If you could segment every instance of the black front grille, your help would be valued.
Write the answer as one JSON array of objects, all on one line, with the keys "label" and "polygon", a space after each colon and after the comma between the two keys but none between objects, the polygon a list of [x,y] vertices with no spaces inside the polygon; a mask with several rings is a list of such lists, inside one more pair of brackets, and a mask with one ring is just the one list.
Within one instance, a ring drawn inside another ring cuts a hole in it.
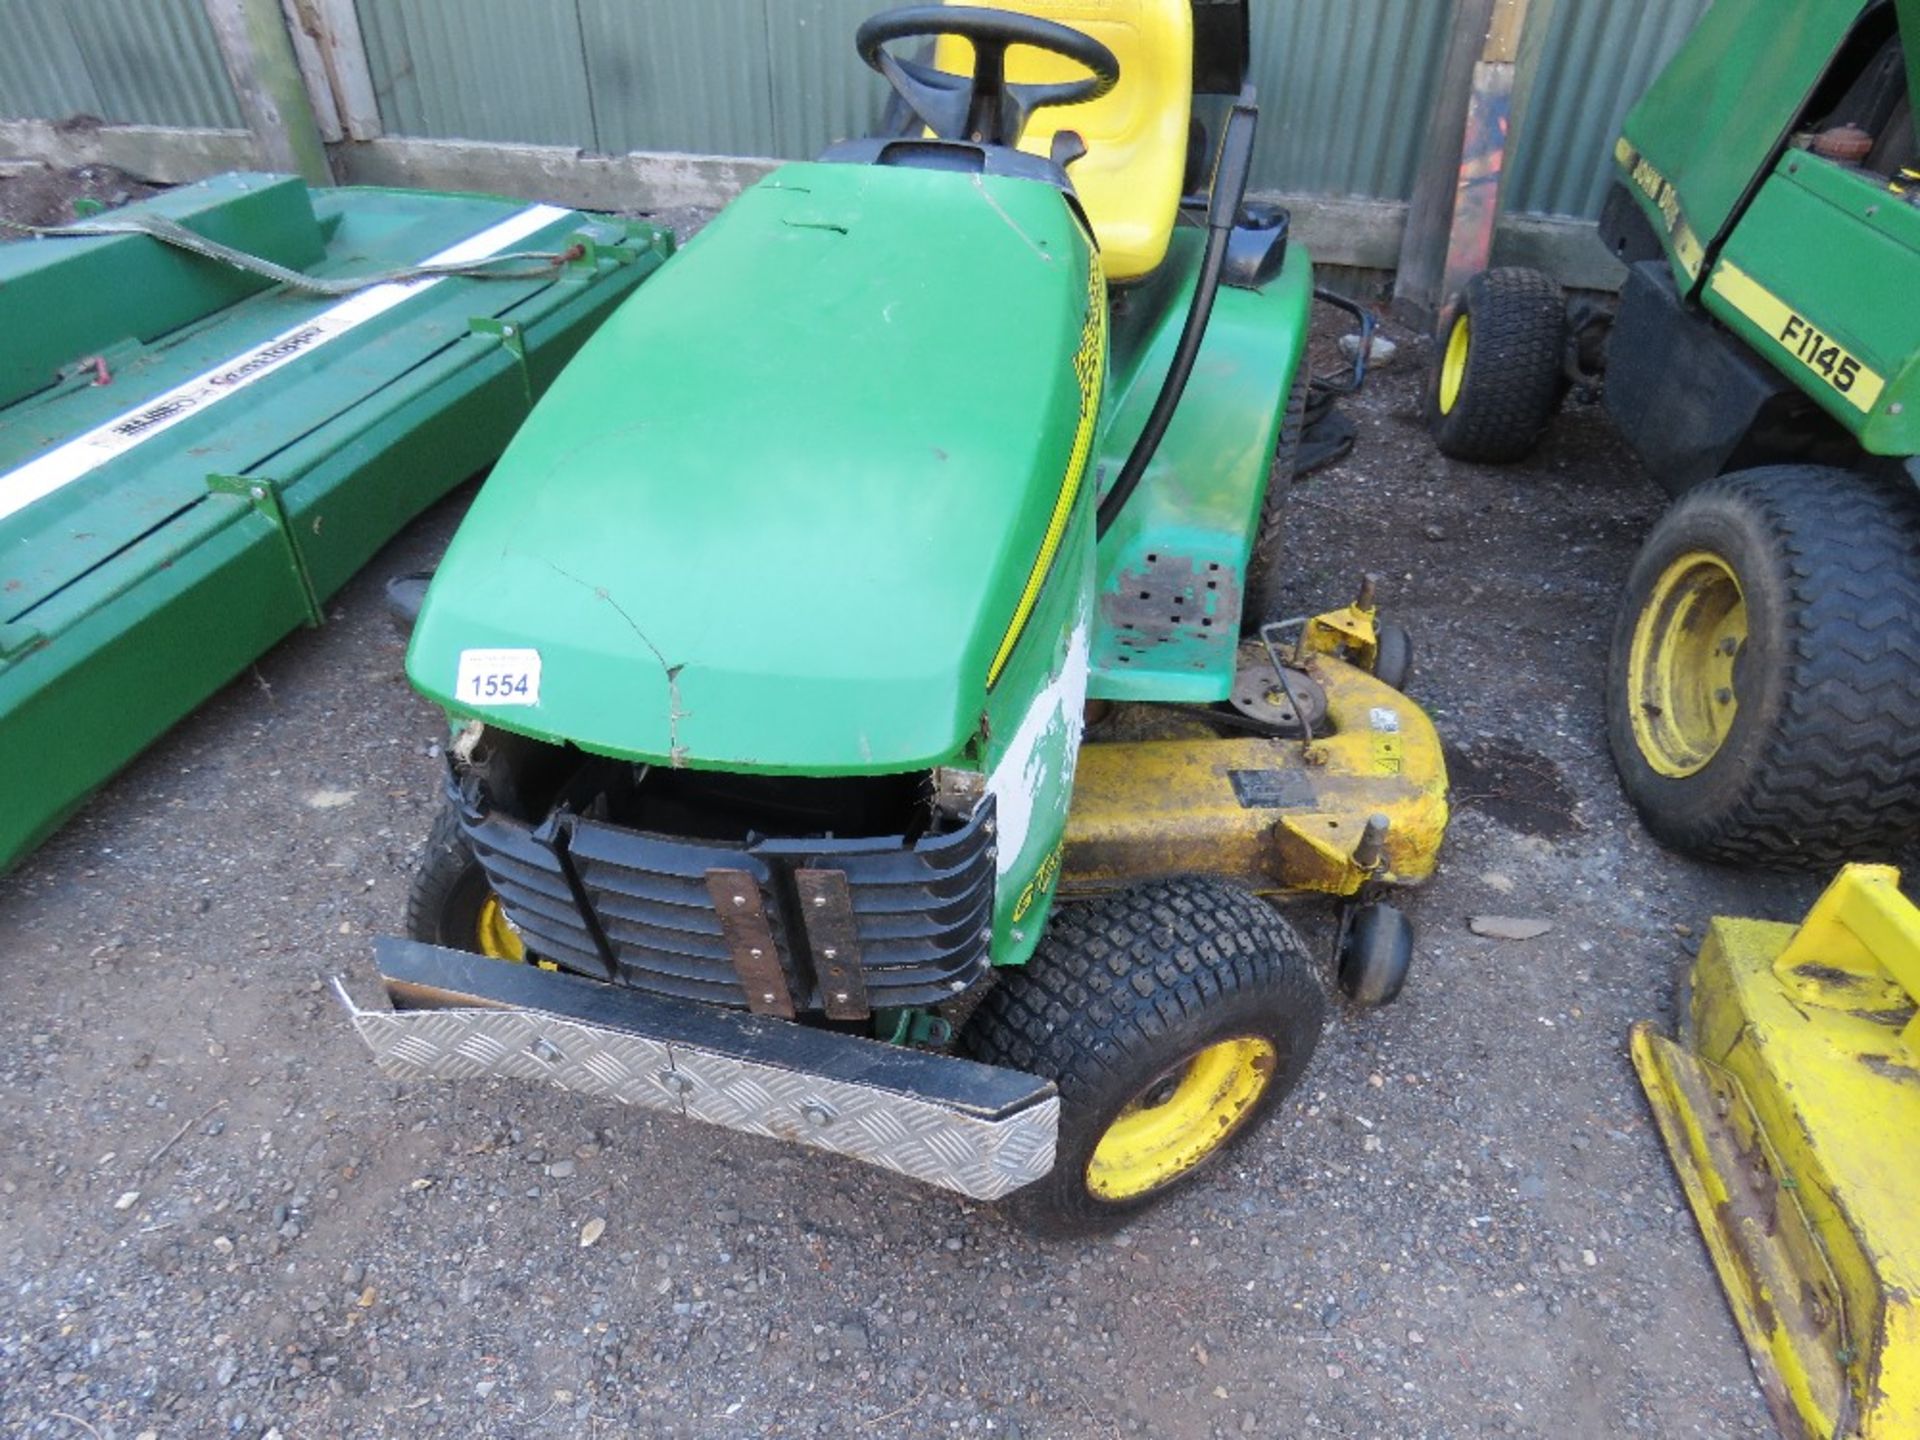
[{"label": "black front grille", "polygon": [[824,1008],[794,877],[797,871],[835,871],[846,878],[868,1008],[927,1007],[950,999],[982,978],[989,965],[995,869],[991,800],[986,800],[961,829],[918,839],[772,839],[743,844],[685,840],[563,814],[535,826],[501,815],[462,808],[468,838],[503,906],[533,954],[582,973],[607,977],[610,955],[614,981],[652,992],[746,1008],[748,999],[709,887],[710,872],[744,873],[757,885],[782,972],[797,1009]]}]

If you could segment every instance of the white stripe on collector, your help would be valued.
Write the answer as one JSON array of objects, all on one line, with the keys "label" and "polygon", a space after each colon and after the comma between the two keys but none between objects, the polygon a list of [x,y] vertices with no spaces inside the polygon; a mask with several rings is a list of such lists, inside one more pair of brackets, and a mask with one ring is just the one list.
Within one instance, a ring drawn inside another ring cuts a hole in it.
[{"label": "white stripe on collector", "polygon": [[[0,521],[89,473],[94,469],[287,364],[442,282],[444,276],[383,284],[358,293],[306,321],[0,476]],[[558,206],[534,205],[420,262],[429,266],[485,260],[572,213]]]}]

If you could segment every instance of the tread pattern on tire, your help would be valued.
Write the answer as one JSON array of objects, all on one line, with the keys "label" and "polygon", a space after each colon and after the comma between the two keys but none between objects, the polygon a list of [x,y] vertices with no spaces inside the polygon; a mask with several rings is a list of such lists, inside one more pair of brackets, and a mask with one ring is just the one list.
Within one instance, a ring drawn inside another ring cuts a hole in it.
[{"label": "tread pattern on tire", "polygon": [[[1762,515],[1787,581],[1784,704],[1738,802],[1708,824],[1682,830],[1647,816],[1656,834],[1690,853],[1721,862],[1819,868],[1890,853],[1920,835],[1920,499],[1908,485],[1818,467],[1777,467],[1724,477],[1688,493],[1660,525],[1684,525],[1689,507],[1722,495],[1738,496]],[[1621,632],[1630,636],[1632,619],[1622,609]]]},{"label": "tread pattern on tire", "polygon": [[407,895],[406,928],[409,938],[429,944],[448,944],[443,923],[452,895],[475,860],[462,830],[459,817],[451,805],[443,805],[436,815]]},{"label": "tread pattern on tire", "polygon": [[[1058,904],[1034,958],[1022,969],[1005,973],[961,1038],[962,1047],[977,1060],[1055,1078],[1062,1092],[1062,1165],[1085,1165],[1071,1158],[1076,1120],[1085,1125],[1085,1112],[1074,1108],[1088,1092],[1104,1093],[1138,1070],[1138,1058],[1230,1000],[1243,996],[1310,1019],[1316,1040],[1329,1002],[1318,968],[1291,925],[1267,903],[1235,885],[1189,876],[1148,882],[1092,901]],[[1110,1204],[1094,1200],[1075,1175],[1077,1228],[1094,1229],[1122,1220],[1160,1193],[1132,1203]],[[1311,1041],[1290,1054],[1262,1097],[1262,1113],[1293,1088],[1315,1049]],[[1041,1216],[1028,1216],[1044,1230],[1066,1228]],[[1235,1141],[1257,1128],[1257,1120],[1244,1126]],[[1026,1190],[1012,1197],[1018,1209]]]},{"label": "tread pattern on tire", "polygon": [[1535,448],[1559,407],[1566,332],[1565,303],[1559,286],[1546,274],[1522,266],[1486,270],[1469,280],[1461,299],[1471,325],[1467,366],[1453,411],[1443,415],[1439,408],[1439,379],[1448,336],[1440,335],[1429,390],[1429,418],[1439,449],[1454,459],[1499,465],[1522,460]]}]

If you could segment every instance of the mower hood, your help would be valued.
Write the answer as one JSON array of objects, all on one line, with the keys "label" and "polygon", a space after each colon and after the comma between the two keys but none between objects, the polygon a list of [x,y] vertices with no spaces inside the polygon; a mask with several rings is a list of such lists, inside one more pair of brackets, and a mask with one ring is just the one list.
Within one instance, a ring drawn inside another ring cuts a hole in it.
[{"label": "mower hood", "polygon": [[[602,754],[701,767],[804,773],[879,773],[941,763],[979,731],[990,669],[1037,565],[1068,470],[1083,401],[1073,361],[1092,318],[1089,244],[1058,189],[1032,180],[850,164],[786,166],[741,197],[605,323],[552,386],[476,498],[425,599],[407,662],[415,686],[456,713]],[[489,650],[539,655],[529,684],[477,684]]]}]

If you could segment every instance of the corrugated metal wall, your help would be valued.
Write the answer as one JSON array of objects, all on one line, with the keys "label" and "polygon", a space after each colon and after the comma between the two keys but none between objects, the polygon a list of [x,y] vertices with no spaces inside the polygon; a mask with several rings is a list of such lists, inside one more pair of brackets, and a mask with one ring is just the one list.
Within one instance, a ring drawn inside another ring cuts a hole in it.
[{"label": "corrugated metal wall", "polygon": [[1556,0],[1530,108],[1512,158],[1506,208],[1515,213],[1538,213],[1589,218],[1597,216],[1610,178],[1611,146],[1627,111],[1688,34],[1711,0]]},{"label": "corrugated metal wall", "polygon": [[[801,158],[875,125],[887,92],[852,54],[854,26],[887,0],[356,0],[384,126],[393,135],[561,145],[614,154],[638,149]],[[1254,70],[1264,115],[1253,183],[1261,190],[1399,200],[1409,195],[1456,0],[1255,0]],[[243,123],[199,0],[0,0],[0,115],[52,119],[87,113],[111,122],[235,128]],[[1513,158],[1509,210],[1591,217],[1604,197],[1609,142],[1627,108],[1704,10],[1709,0],[1555,0],[1532,105]]]},{"label": "corrugated metal wall", "polygon": [[[390,133],[442,138],[521,140],[607,151],[672,150],[797,158],[815,154],[832,140],[866,133],[877,121],[887,90],[853,55],[852,31],[882,0],[461,0],[455,21],[446,0],[357,0],[384,125]],[[1255,66],[1265,117],[1254,183],[1261,189],[1402,198],[1410,191],[1419,138],[1445,44],[1452,0],[1293,0],[1257,6]]]},{"label": "corrugated metal wall", "polygon": [[0,0],[0,117],[58,120],[86,114],[113,123],[189,127],[239,128],[243,123],[221,57],[199,0]]},{"label": "corrugated metal wall", "polygon": [[1410,194],[1420,143],[1444,54],[1453,7],[1451,0],[1288,0],[1288,4],[1254,3],[1254,78],[1261,104],[1261,137],[1253,179],[1257,189],[1403,200]]}]

